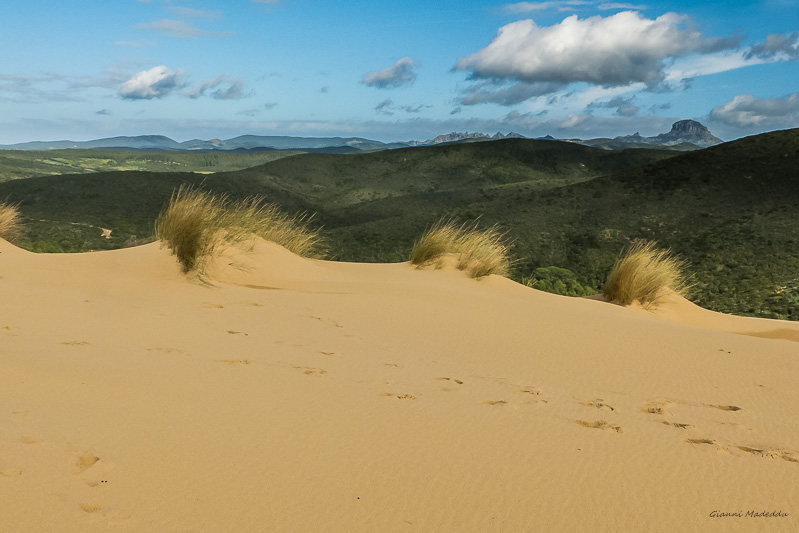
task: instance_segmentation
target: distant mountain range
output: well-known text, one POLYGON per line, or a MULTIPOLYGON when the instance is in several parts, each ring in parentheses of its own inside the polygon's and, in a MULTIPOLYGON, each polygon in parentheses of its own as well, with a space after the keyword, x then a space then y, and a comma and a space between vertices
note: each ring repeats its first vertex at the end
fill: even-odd
POLYGON ((707 127, 696 121, 690 120, 681 120, 673 124, 670 131, 653 137, 643 137, 637 132, 632 135, 615 137, 614 139, 593 139, 585 141, 577 139, 573 141, 584 145, 613 149, 620 143, 626 147, 630 145, 641 145, 649 147, 663 147, 686 150, 710 147, 724 142, 711 134, 707 127))
MULTIPOLYGON (((245 135, 225 140, 217 139, 205 140, 197 139, 181 142, 162 135, 123 136, 87 141, 39 141, 0 146, 0 150, 34 150, 111 148, 147 151, 225 151, 296 150, 308 152, 345 153, 468 142, 478 142, 527 137, 514 132, 489 135, 478 132, 451 132, 428 140, 386 143, 379 141, 356 137, 305 137, 245 135)), ((692 120, 682 120, 673 124, 671 131, 652 137, 642 137, 638 132, 633 135, 585 140, 579 139, 563 139, 570 142, 611 150, 629 148, 653 148, 688 151, 715 145, 722 142, 700 123, 692 120)), ((558 140, 547 135, 543 140, 558 140)))

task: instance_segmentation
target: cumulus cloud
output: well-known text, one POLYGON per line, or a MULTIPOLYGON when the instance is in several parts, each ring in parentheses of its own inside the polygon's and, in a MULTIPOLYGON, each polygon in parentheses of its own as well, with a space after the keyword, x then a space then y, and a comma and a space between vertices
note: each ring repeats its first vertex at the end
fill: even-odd
POLYGON ((149 30, 164 33, 173 37, 194 39, 194 38, 207 36, 226 37, 236 36, 234 32, 213 32, 207 31, 191 26, 183 21, 165 19, 148 23, 141 23, 136 25, 136 29, 149 30))
POLYGON ((737 95, 731 101, 713 108, 710 114, 712 120, 729 126, 741 128, 749 128, 753 127, 771 129, 795 127, 799 126, 799 93, 794 93, 778 98, 757 98, 750 94, 737 95))
POLYGON ((181 89, 187 85, 186 80, 186 72, 181 70, 175 71, 163 65, 151 68, 151 69, 137 73, 121 85, 118 95, 124 99, 128 99, 132 100, 162 98, 169 95, 176 90, 181 89))
POLYGON ((652 89, 662 83, 665 78, 664 70, 671 59, 690 54, 706 54, 739 46, 742 37, 722 38, 704 38, 699 32, 687 27, 688 17, 674 13, 667 13, 655 19, 648 19, 634 11, 625 11, 606 17, 597 16, 581 19, 573 14, 554 26, 540 27, 532 20, 521 20, 502 27, 492 42, 482 50, 458 60, 454 70, 470 72, 471 79, 510 79, 527 83, 559 83, 566 84, 582 82, 606 86, 622 86, 641 81, 652 89))
POLYGON ((244 81, 239 77, 232 77, 226 74, 222 74, 214 78, 207 78, 199 85, 186 92, 186 95, 193 99, 204 96, 210 92, 210 97, 221 100, 237 100, 250 95, 244 93, 244 81))
POLYGON ((799 32, 794 32, 790 35, 776 34, 769 34, 764 43, 753 45, 746 55, 747 59, 757 57, 757 58, 779 60, 799 60, 799 32))
POLYGON ((394 65, 383 69, 377 72, 364 75, 361 82, 372 87, 383 89, 390 88, 396 88, 413 84, 417 77, 416 70, 420 64, 409 57, 405 57, 396 61, 394 65))
POLYGON ((565 87, 565 84, 556 82, 542 82, 536 83, 514 82, 509 85, 500 81, 488 80, 473 85, 465 90, 465 94, 460 98, 459 102, 464 105, 473 105, 485 103, 494 103, 505 106, 511 106, 527 100, 531 98, 553 93, 565 87))

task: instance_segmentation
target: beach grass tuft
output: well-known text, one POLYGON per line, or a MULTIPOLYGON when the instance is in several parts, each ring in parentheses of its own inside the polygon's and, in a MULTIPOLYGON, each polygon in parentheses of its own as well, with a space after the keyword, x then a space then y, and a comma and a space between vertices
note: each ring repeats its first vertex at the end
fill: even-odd
POLYGON ((17 206, 5 203, 0 203, 0 238, 4 239, 9 242, 14 243, 21 236, 23 228, 22 221, 22 217, 17 206))
POLYGON ((669 249, 658 249, 655 242, 637 241, 630 246, 617 258, 604 286, 603 295, 609 301, 623 305, 629 305, 636 301, 646 308, 654 305, 670 290, 682 296, 688 296, 691 285, 685 274, 686 263, 673 255, 669 249))
POLYGON ((208 260, 221 245, 241 243, 257 236, 278 244, 299 255, 307 257, 320 257, 321 238, 318 231, 310 227, 311 218, 304 215, 292 216, 283 213, 276 205, 265 203, 262 197, 251 197, 238 201, 232 201, 225 195, 219 195, 182 185, 172 196, 168 205, 158 216, 155 226, 155 237, 171 249, 183 267, 184 272, 196 271, 202 273, 208 260))
POLYGON ((454 220, 441 219, 432 226, 417 240, 412 249, 410 261, 413 265, 423 266, 433 263, 439 265, 445 254, 454 254, 457 258, 457 268, 466 271, 470 277, 478 279, 493 274, 507 277, 510 267, 509 249, 503 233, 495 226, 485 229, 478 228, 476 224, 457 224, 454 220))

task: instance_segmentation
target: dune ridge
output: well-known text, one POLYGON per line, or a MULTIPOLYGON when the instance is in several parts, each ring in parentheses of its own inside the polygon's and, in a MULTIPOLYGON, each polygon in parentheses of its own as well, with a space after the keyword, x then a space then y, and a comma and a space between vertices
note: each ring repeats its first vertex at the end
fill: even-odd
POLYGON ((232 246, 210 262, 205 283, 183 273, 174 256, 156 243, 135 248, 85 254, 31 254, 0 240, 0 530, 65 531, 788 531, 799 529, 799 466, 797 324, 714 314, 673 295, 652 311, 539 292, 495 275, 476 281, 454 267, 418 270, 413 265, 337 263, 303 258, 262 240, 248 254, 232 246), (773 516, 738 517, 751 510, 773 516))

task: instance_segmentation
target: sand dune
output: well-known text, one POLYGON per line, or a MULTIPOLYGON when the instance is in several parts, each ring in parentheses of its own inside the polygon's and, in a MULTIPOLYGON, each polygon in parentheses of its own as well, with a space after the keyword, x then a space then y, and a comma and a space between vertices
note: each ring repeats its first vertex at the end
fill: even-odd
POLYGON ((0 243, 0 531, 799 531, 799 324, 719 315, 673 297, 654 312, 539 292, 494 276, 476 282, 455 269, 419 270, 407 264, 346 264, 303 259, 262 241, 250 255, 231 249, 210 266, 211 284, 184 276, 173 256, 156 244, 106 253, 37 255, 0 243), (744 516, 749 511, 780 516, 744 516))

